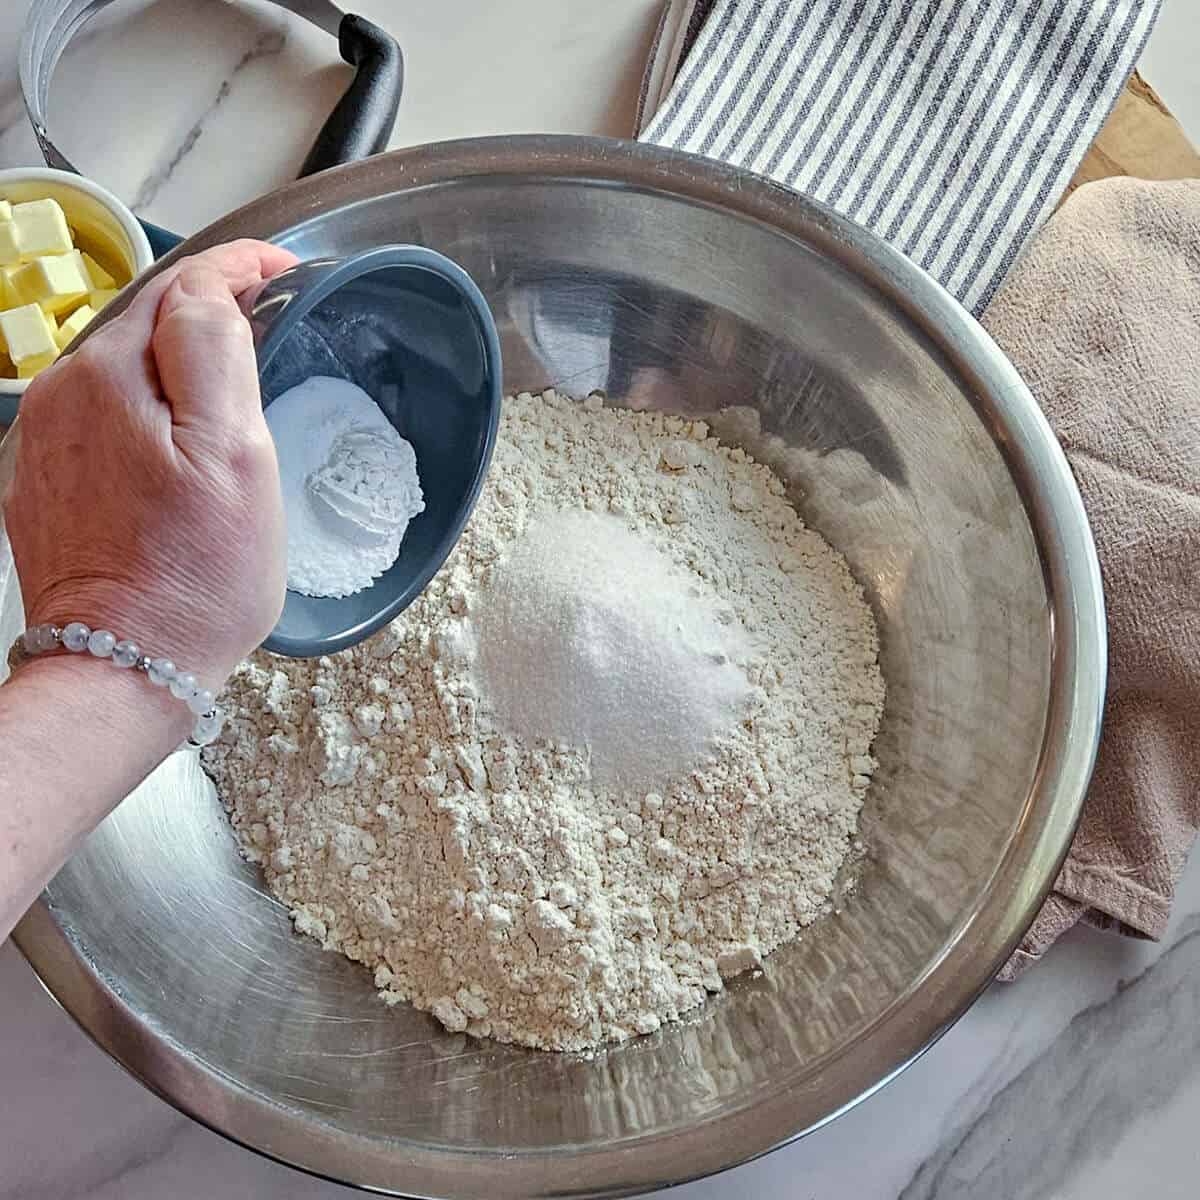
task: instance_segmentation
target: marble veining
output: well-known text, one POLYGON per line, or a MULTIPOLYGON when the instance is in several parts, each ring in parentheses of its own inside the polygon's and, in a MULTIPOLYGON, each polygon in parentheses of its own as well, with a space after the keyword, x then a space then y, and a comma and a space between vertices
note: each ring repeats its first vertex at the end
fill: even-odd
POLYGON ((1186 918, 1178 936, 1153 965, 1129 982, 1120 981, 1111 998, 1080 1010, 1041 1055, 989 1098, 979 1114, 951 1133, 933 1156, 923 1162, 901 1194, 901 1200, 993 1200, 1035 1200, 1060 1193, 1069 1185, 1081 1159, 1104 1156, 1139 1118, 1152 1115, 1175 1101, 1200 1074, 1200 914, 1186 918))
MULTIPOLYGON (((1161 1200, 1193 1200, 1197 1192, 1196 1124, 1200 1119, 1200 862, 1193 861, 1183 880, 1169 933, 1161 946, 1075 930, 1018 984, 994 986, 922 1059, 877 1095, 803 1141, 742 1168, 673 1190, 671 1200, 1123 1200, 1138 1187, 1161 1200)), ((121 0, 74 42, 51 92, 51 130, 67 155, 158 224, 187 232, 290 179, 350 76, 330 38, 269 4, 220 0, 121 0)), ((0 946, 0 1200, 343 1200, 362 1194, 313 1179, 247 1152, 176 1113, 107 1060, 49 999, 11 944, 0 946)), ((659 0, 517 0, 501 6, 454 0, 419 6, 403 0, 363 0, 352 7, 399 33, 407 57, 409 78, 392 146, 456 136, 539 129, 627 133, 659 0)), ((7 0, 0 13, 0 167, 40 162, 17 87, 14 50, 28 0, 7 0)))
POLYGON ((241 55, 228 77, 222 80, 213 99, 204 112, 188 130, 167 161, 151 170, 137 190, 130 206, 139 215, 143 214, 155 200, 164 185, 170 181, 176 169, 197 144, 211 119, 229 97, 236 81, 242 72, 257 61, 279 56, 287 42, 287 32, 281 28, 264 31, 256 36, 248 49, 241 55))

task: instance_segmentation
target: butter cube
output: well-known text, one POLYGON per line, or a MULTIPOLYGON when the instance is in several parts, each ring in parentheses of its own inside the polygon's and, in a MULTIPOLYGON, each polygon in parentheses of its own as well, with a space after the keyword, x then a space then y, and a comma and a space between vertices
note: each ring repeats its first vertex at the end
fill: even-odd
POLYGON ((18 264, 20 260, 20 249, 17 238, 17 231, 15 223, 11 221, 0 222, 0 264, 5 266, 18 264))
POLYGON ((59 350, 63 351, 96 315, 95 311, 90 305, 85 303, 64 320, 58 328, 54 335, 59 350))
POLYGON ((22 367, 29 366, 33 369, 38 369, 47 364, 41 361, 48 356, 51 363, 59 352, 54 336, 55 326, 38 304, 27 304, 0 313, 0 333, 6 352, 20 374, 22 367))
POLYGON ((74 308, 87 297, 90 287, 82 257, 76 252, 60 255, 44 255, 23 266, 11 276, 10 283, 16 299, 22 304, 39 303, 46 312, 54 314, 74 308))
POLYGON ((57 347, 54 352, 34 357, 23 362, 17 367, 17 379, 30 379, 50 365, 60 356, 57 347))
POLYGON ((11 203, 5 200, 0 200, 0 222, 7 222, 12 220, 12 207, 11 203))
POLYGON ((80 251, 87 275, 90 280, 91 288, 97 290, 116 289, 116 282, 113 276, 106 271, 94 258, 85 251, 80 251))
POLYGON ((12 205, 12 222, 16 232, 16 238, 22 260, 28 262, 41 256, 67 254, 74 248, 65 214, 58 202, 50 198, 12 205))
POLYGON ((90 293, 88 302, 93 309, 98 312, 118 295, 119 289, 111 288, 113 289, 93 289, 90 293))

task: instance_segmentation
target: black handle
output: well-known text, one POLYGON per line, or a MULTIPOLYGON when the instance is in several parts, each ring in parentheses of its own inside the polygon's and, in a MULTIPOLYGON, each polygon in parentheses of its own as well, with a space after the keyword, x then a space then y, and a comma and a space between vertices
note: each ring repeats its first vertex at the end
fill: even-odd
POLYGON ((377 153, 385 148, 395 123, 403 85, 403 56, 398 43, 381 28, 357 15, 346 13, 339 26, 339 50, 344 60, 357 68, 356 76, 319 133, 300 171, 301 177, 377 153))

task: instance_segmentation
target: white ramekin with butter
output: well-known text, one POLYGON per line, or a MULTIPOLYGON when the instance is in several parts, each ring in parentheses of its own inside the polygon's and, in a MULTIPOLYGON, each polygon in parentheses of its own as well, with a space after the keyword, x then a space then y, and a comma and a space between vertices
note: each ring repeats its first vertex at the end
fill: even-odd
POLYGON ((132 211, 106 189, 78 175, 49 168, 14 168, 0 171, 0 344, 0 426, 14 419, 20 396, 38 370, 63 352, 89 321, 127 283, 153 263, 153 254, 145 233, 132 211))

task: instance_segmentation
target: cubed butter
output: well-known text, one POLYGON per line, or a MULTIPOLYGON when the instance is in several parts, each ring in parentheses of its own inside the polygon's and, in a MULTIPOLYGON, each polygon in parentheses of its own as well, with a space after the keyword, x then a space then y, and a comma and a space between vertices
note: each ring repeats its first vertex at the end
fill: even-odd
POLYGON ((74 247, 64 211, 57 201, 49 198, 12 205, 12 222, 16 232, 16 238, 22 260, 27 262, 42 256, 68 254, 74 247))
POLYGON ((20 250, 15 223, 11 221, 0 222, 0 265, 6 266, 20 264, 20 250))
POLYGON ((12 206, 10 202, 6 200, 0 200, 0 222, 7 222, 12 220, 12 206))
POLYGON ((9 358, 17 368, 19 374, 24 367, 39 363, 38 369, 47 364, 41 360, 48 356, 51 363, 59 352, 55 337, 55 325, 38 304, 27 304, 0 313, 0 335, 9 358))
POLYGON ((97 260, 85 251, 80 251, 81 256, 91 283, 91 288, 95 290, 116 288, 116 281, 113 276, 102 267, 97 260))
POLYGON ((93 289, 90 293, 88 300, 91 307, 97 312, 114 299, 118 294, 119 289, 111 288, 113 289, 93 289))
POLYGON ((39 303, 47 313, 55 314, 72 309, 87 298, 90 288, 82 258, 77 251, 61 255, 44 255, 23 266, 12 275, 10 282, 16 299, 22 304, 39 303))
POLYGON ((17 366, 17 379, 30 379, 50 365, 58 358, 60 353, 57 348, 53 352, 27 359, 17 366))
POLYGON ((90 305, 85 303, 62 321, 54 335, 59 350, 63 351, 96 315, 95 311, 90 305))

